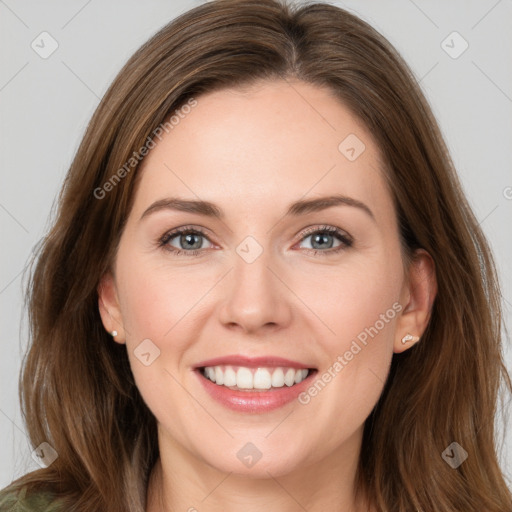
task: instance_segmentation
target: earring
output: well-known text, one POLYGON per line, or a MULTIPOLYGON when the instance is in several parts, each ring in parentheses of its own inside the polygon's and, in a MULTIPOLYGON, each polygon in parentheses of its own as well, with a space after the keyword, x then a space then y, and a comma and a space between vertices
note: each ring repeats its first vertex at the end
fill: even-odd
POLYGON ((118 332, 117 334, 117 331, 113 330, 115 331, 111 331, 110 333, 113 337, 117 336, 118 332))
POLYGON ((416 342, 417 341, 421 338, 410 334, 406 334, 401 340, 402 344, 405 344, 410 341, 416 342))

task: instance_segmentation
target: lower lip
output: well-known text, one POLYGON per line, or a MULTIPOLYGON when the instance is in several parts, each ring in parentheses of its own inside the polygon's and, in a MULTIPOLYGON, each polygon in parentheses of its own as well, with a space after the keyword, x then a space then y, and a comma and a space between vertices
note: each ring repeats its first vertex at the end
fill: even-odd
POLYGON ((199 380, 211 397, 226 407, 239 412, 254 413, 262 413, 277 409, 297 399, 298 395, 308 387, 311 379, 317 371, 310 371, 309 375, 301 382, 290 387, 286 386, 265 391, 239 391, 230 389, 224 386, 218 385, 203 376, 200 370, 196 370, 199 380))

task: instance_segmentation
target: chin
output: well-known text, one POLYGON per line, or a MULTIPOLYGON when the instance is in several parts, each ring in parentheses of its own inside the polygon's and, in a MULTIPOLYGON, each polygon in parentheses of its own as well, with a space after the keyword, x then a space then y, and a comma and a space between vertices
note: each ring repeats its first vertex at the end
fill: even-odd
MULTIPOLYGON (((263 446, 263 442, 259 443, 260 448, 257 447, 258 443, 245 442, 247 443, 237 443, 236 450, 230 449, 218 454, 218 458, 212 460, 210 451, 204 459, 207 463, 223 473, 231 473, 235 475, 252 479, 266 479, 286 475, 296 470, 305 466, 305 460, 303 454, 293 453, 285 453, 277 447, 267 447, 263 446), (225 455, 229 452, 229 456, 225 455)), ((292 442, 291 446, 296 447, 301 445, 292 442)))

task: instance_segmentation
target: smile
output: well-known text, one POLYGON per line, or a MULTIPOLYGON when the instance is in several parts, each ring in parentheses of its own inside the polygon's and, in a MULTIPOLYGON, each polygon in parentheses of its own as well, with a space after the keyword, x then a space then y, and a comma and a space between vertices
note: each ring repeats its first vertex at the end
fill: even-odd
POLYGON ((255 368, 231 366, 209 366, 202 368, 202 374, 212 382, 220 386, 224 386, 233 390, 268 390, 272 388, 281 388, 286 385, 290 387, 301 382, 310 374, 308 369, 298 369, 283 367, 263 367, 255 368))
POLYGON ((317 369, 299 362, 272 356, 252 358, 236 355, 232 355, 204 361, 196 365, 193 369, 207 395, 216 402, 229 409, 243 413, 263 413, 280 408, 296 400, 299 394, 309 386, 317 369))

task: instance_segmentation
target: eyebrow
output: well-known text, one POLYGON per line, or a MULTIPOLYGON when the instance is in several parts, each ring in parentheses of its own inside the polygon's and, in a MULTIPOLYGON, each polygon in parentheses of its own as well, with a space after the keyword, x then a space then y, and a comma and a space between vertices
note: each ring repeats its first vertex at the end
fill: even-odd
MULTIPOLYGON (((225 218, 224 212, 216 205, 208 201, 196 200, 191 200, 175 197, 170 197, 155 201, 145 210, 140 219, 141 220, 151 214, 163 210, 171 210, 192 213, 214 218, 221 219, 225 218)), ((349 206, 361 209, 375 221, 375 217, 372 211, 367 205, 360 201, 350 197, 341 195, 332 195, 306 200, 299 200, 289 205, 285 217, 293 216, 294 217, 320 211, 336 206, 349 206)))

